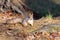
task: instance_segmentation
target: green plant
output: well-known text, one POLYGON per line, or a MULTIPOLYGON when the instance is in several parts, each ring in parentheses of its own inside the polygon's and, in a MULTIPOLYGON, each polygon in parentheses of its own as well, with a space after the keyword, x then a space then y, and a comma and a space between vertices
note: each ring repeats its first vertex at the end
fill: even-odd
POLYGON ((50 12, 49 10, 48 13, 46 16, 46 18, 51 19, 52 19, 53 16, 50 12))
POLYGON ((51 19, 52 17, 52 15, 50 14, 45 16, 47 17, 45 18, 51 19))

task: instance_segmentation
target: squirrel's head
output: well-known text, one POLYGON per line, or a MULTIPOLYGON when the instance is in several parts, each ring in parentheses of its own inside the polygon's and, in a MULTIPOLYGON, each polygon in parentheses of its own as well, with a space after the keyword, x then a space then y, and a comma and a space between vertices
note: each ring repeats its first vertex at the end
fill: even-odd
POLYGON ((33 14, 29 13, 28 15, 29 16, 25 18, 24 22, 23 22, 26 27, 28 25, 33 26, 33 14))

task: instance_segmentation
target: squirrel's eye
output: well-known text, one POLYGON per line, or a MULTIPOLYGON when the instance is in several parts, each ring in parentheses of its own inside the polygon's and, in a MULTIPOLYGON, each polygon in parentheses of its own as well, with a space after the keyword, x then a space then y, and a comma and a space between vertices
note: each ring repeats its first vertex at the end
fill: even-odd
POLYGON ((29 15, 28 18, 30 18, 29 15))
POLYGON ((3 7, 4 8, 5 8, 4 4, 3 7))

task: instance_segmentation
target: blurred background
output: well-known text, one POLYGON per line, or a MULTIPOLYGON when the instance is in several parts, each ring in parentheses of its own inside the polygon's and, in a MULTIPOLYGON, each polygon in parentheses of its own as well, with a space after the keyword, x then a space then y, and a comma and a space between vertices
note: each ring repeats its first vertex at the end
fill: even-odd
POLYGON ((45 17, 49 15, 54 16, 52 17, 56 17, 60 16, 60 0, 24 0, 25 4, 29 6, 28 7, 32 9, 34 12, 34 18, 37 19, 42 18, 40 17, 45 17))

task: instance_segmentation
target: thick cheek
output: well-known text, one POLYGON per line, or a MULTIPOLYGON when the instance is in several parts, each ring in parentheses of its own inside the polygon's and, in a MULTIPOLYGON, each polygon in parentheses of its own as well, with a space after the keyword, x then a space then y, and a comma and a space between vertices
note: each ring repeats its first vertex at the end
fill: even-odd
POLYGON ((26 26, 28 25, 27 22, 23 22, 23 25, 26 26))

